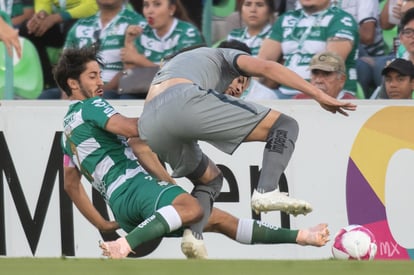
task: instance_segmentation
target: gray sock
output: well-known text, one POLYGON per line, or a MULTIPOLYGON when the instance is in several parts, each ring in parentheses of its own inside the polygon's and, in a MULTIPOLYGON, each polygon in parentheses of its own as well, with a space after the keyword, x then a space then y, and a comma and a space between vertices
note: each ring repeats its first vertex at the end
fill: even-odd
POLYGON ((286 115, 281 114, 269 131, 269 133, 264 151, 262 165, 257 191, 263 193, 272 191, 278 188, 278 183, 281 176, 284 171, 285 170, 293 152, 297 138, 299 129, 298 124, 294 119, 286 115))
POLYGON ((223 175, 221 174, 215 178, 207 184, 197 184, 194 188, 191 194, 196 198, 202 207, 204 211, 204 215, 202 219, 198 222, 190 226, 191 231, 192 230, 194 237, 198 239, 202 239, 202 233, 204 228, 207 223, 211 213, 214 200, 218 197, 223 183, 223 175))

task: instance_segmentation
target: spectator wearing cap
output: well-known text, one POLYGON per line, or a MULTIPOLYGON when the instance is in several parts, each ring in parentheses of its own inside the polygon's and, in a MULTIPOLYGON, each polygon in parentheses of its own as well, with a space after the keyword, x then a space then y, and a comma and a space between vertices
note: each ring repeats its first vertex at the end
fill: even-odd
MULTIPOLYGON (((335 98, 340 99, 355 99, 355 96, 343 90, 346 80, 346 69, 345 64, 342 58, 338 55, 332 52, 326 51, 321 53, 320 53, 313 56, 310 63, 308 68, 311 72, 310 81, 311 84, 325 92, 327 94, 335 98)), ((303 93, 301 93, 294 96, 294 99, 310 99, 310 97, 303 93)))
POLYGON ((389 99, 412 99, 412 93, 414 89, 414 66, 411 61, 403 59, 397 58, 387 65, 382 71, 382 75, 384 76, 385 88, 386 93, 389 99))

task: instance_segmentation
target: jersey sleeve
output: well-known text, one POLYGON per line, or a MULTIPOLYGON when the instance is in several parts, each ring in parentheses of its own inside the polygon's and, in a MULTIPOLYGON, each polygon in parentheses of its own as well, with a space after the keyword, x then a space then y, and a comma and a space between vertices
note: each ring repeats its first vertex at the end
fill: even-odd
POLYGON ((101 128, 105 128, 108 121, 112 116, 118 113, 106 100, 100 97, 94 97, 85 102, 85 106, 83 107, 82 116, 84 120, 93 123, 101 128))
POLYGON ((327 38, 331 38, 336 37, 347 39, 351 41, 358 42, 358 37, 359 37, 357 24, 353 16, 345 12, 342 11, 337 13, 336 14, 332 20, 327 31, 327 38))
POLYGON ((34 0, 35 13, 39 12, 43 10, 49 14, 53 13, 52 12, 52 8, 54 4, 53 1, 54 0, 36 0, 35 2, 34 0))
POLYGON ((363 1, 358 1, 358 18, 356 19, 358 24, 361 24, 365 22, 372 21, 377 21, 379 10, 379 2, 376 0, 367 0, 363 1))
POLYGON ((94 15, 99 10, 97 4, 95 0, 84 0, 77 2, 79 3, 71 6, 67 5, 67 9, 59 12, 64 20, 74 19, 85 18, 94 15))
POLYGON ((283 32, 282 23, 285 18, 285 15, 282 15, 282 16, 278 18, 272 26, 270 33, 268 37, 270 39, 280 42, 282 42, 283 38, 283 32))
MULTIPOLYGON (((64 20, 84 18, 91 16, 98 12, 98 8, 97 4, 95 0, 80 0, 76 1, 66 1, 66 8, 60 8, 58 12, 64 20)), ((47 0, 35 0, 35 11, 38 12, 42 10, 46 11, 49 15, 53 13, 53 6, 59 3, 59 1, 47 0)))

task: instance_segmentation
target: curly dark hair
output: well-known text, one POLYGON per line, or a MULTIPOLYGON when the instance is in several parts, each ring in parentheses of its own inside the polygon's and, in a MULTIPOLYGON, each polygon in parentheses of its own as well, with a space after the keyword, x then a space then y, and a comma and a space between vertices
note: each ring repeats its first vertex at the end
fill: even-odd
POLYGON ((55 80, 60 89, 64 91, 67 96, 71 96, 72 92, 67 82, 68 78, 79 80, 80 76, 86 69, 86 64, 91 61, 96 61, 101 67, 103 64, 100 58, 97 54, 97 51, 95 47, 84 47, 82 48, 68 48, 63 51, 56 66, 54 68, 53 72, 55 80))

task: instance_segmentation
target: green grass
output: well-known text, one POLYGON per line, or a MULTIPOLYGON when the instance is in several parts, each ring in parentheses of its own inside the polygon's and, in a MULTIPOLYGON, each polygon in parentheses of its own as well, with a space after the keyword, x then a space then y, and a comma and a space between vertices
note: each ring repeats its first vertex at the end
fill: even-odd
POLYGON ((43 275, 47 274, 66 275, 72 274, 83 275, 95 275, 115 274, 126 275, 130 274, 153 275, 172 275, 177 274, 182 275, 186 274, 199 275, 228 275, 233 274, 242 275, 246 274, 253 275, 271 274, 284 275, 298 274, 315 275, 357 275, 355 274, 374 275, 397 275, 414 274, 414 261, 374 261, 368 262, 328 260, 251 260, 160 260, 135 259, 119 260, 95 259, 54 258, 0 258, 0 275, 12 274, 13 275, 43 275))

